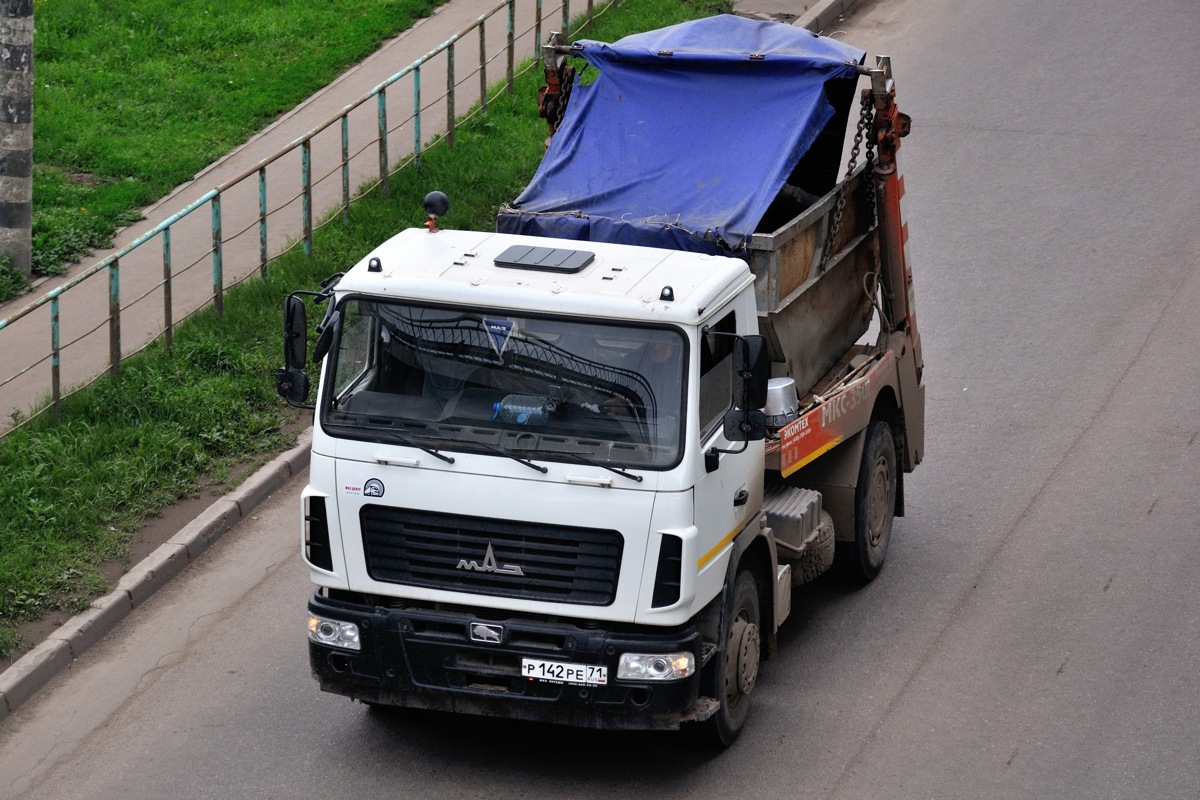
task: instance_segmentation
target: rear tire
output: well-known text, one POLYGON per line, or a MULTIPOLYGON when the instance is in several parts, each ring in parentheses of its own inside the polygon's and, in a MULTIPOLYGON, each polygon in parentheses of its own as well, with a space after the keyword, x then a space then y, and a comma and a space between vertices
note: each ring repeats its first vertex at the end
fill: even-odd
POLYGON ((746 721, 750 707, 750 697, 757 679, 761 656, 760 607, 757 583, 751 571, 742 571, 737 574, 733 588, 731 608, 721 650, 708 666, 705 681, 705 693, 719 701, 721 706, 711 717, 701 723, 700 737, 708 744, 720 748, 730 747, 738 737, 746 721))
POLYGON ((869 582, 879 574, 885 561, 894 519, 897 487, 897 463, 894 440, 889 425, 881 420, 873 420, 868 427, 855 493, 854 541, 846 549, 846 568, 852 578, 863 583, 869 582))

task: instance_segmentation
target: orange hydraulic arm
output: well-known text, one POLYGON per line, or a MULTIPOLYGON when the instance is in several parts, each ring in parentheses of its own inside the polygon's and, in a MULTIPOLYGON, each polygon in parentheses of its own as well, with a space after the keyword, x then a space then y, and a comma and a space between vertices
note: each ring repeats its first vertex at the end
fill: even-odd
POLYGON ((556 133, 566 109, 573 83, 574 69, 568 62, 566 55, 572 49, 566 45, 564 33, 553 32, 542 47, 543 57, 543 64, 546 82, 538 91, 538 102, 539 116, 547 120, 549 135, 545 143, 548 148, 550 138, 556 133))
POLYGON ((863 92, 869 94, 874 107, 873 122, 871 132, 877 151, 874 167, 876 205, 880 230, 880 242, 883 267, 884 300, 888 307, 888 315, 895 330, 904 330, 910 339, 919 376, 923 364, 919 334, 916 322, 912 270, 907 247, 908 229, 902 215, 901 202, 904 195, 904 181, 897 168, 897 156, 901 138, 908 135, 911 125, 911 117, 899 111, 895 101, 895 88, 888 56, 878 56, 876 67, 859 69, 871 79, 871 87, 863 92))

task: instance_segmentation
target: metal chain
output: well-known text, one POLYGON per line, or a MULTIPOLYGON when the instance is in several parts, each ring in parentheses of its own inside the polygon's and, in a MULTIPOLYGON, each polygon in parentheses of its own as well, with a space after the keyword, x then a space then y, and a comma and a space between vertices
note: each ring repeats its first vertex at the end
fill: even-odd
MULTIPOLYGON (((871 135, 866 138, 864 162, 865 166, 864 173, 867 177, 866 194, 867 207, 872 225, 876 220, 876 185, 874 173, 876 139, 871 135)), ((868 102, 868 97, 863 97, 863 114, 866 119, 865 124, 868 130, 873 130, 874 106, 873 101, 868 102)))
MULTIPOLYGON (((827 235, 818 267, 818 273, 824 272, 828 259, 832 256, 850 188, 850 179, 856 166, 859 153, 865 134, 873 127, 874 107, 870 91, 865 91, 862 95, 860 116, 847 165, 846 175, 837 199, 832 222, 827 235)), ((867 178, 867 200, 869 209, 874 217, 875 200, 873 168, 875 144, 871 136, 866 136, 866 153, 865 158, 867 178)))
POLYGON ((572 88, 575 70, 571 65, 564 65, 560 72, 559 94, 554 104, 552 116, 549 120, 552 127, 552 135, 558 131, 564 118, 572 88))

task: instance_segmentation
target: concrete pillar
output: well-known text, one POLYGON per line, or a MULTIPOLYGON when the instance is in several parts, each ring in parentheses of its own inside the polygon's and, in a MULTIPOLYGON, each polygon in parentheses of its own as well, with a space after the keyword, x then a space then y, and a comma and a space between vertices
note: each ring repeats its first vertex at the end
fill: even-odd
POLYGON ((33 0, 0 0, 0 256, 10 255, 12 268, 27 277, 31 275, 32 172, 33 134, 33 0))

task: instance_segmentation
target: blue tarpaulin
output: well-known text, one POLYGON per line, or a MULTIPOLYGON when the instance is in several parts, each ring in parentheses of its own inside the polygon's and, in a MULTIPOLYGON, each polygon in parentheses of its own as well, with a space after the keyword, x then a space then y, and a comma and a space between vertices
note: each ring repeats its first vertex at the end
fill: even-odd
POLYGON ((614 44, 582 41, 578 53, 601 74, 590 86, 574 81, 566 115, 533 179, 517 199, 503 210, 497 224, 499 231, 577 239, 632 243, 706 252, 742 248, 799 161, 835 113, 825 89, 829 79, 854 79, 863 51, 790 25, 722 15, 627 37, 614 44))

